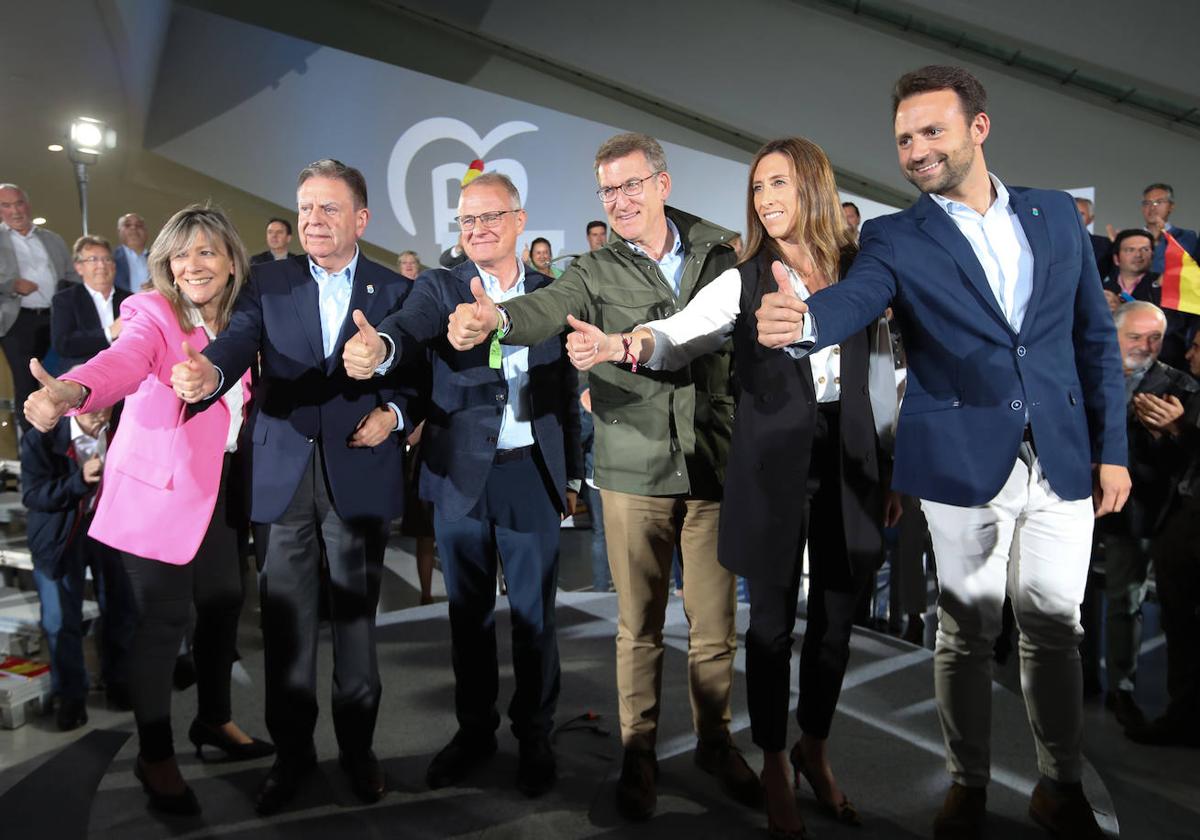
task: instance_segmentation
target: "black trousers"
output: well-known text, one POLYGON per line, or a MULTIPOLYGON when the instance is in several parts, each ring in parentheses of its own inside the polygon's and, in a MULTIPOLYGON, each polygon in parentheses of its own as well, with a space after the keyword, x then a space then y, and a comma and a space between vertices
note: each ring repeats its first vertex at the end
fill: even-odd
POLYGON ((503 563, 511 621, 513 668, 516 687, 507 711, 517 739, 550 734, 560 688, 560 665, 556 634, 555 607, 560 539, 560 514, 552 498, 548 475, 533 447, 524 450, 525 457, 492 465, 482 496, 473 509, 460 519, 448 520, 434 510, 434 524, 449 603, 456 713, 460 728, 475 735, 488 736, 500 725, 496 705, 500 686, 494 611, 496 595, 497 555, 503 563))
POLYGON ((1169 700, 1166 717, 1182 731, 1200 734, 1200 499, 1188 498, 1168 519, 1151 549, 1155 569, 1162 624, 1167 646, 1167 685, 1169 700))
POLYGON ((376 613, 388 523, 378 519, 344 521, 333 507, 323 467, 323 456, 316 450, 285 512, 278 520, 256 530, 256 537, 265 535, 264 560, 259 579, 264 639, 267 726, 283 761, 297 761, 313 753, 312 737, 318 714, 316 691, 316 664, 321 597, 324 592, 333 642, 334 663, 332 713, 338 744, 345 754, 360 755, 371 747, 382 689, 376 659, 376 613))
POLYGON ((197 610, 193 653, 196 666, 198 706, 197 719, 216 727, 231 720, 230 673, 235 658, 238 622, 244 597, 237 516, 226 504, 227 486, 233 473, 226 455, 218 496, 209 527, 192 562, 176 565, 121 552, 139 617, 128 658, 129 688, 139 735, 141 755, 148 761, 159 761, 174 755, 170 713, 173 668, 180 646, 188 628, 192 606, 197 610))
POLYGON ((21 307, 17 318, 4 336, 0 336, 0 343, 11 370, 14 384, 14 410, 21 429, 30 428, 24 416, 23 407, 28 396, 40 386, 29 370, 29 363, 32 358, 44 359, 51 346, 50 309, 33 309, 21 307))
MULTIPOLYGON (((819 407, 807 482, 794 488, 775 488, 776 492, 806 492, 806 534, 810 567, 807 627, 801 648, 797 720, 803 733, 819 739, 827 739, 849 657, 849 645, 856 604, 872 576, 852 573, 846 551, 841 500, 840 437, 838 403, 822 403, 819 407)), ((754 578, 747 579, 750 602, 750 620, 746 638, 746 674, 749 712, 753 742, 766 752, 779 752, 786 748, 790 694, 790 661, 803 564, 803 539, 793 557, 779 559, 793 564, 791 582, 786 585, 754 578)))

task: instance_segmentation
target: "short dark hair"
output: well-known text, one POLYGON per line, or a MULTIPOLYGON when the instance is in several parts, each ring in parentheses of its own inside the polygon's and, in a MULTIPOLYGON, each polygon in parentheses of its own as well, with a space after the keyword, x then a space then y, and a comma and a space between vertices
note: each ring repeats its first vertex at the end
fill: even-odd
POLYGON ((1137 237, 1143 237, 1148 239, 1153 247, 1154 242, 1153 238, 1147 230, 1139 228, 1121 230, 1117 235, 1113 241, 1112 250, 1114 254, 1119 254, 1122 243, 1127 239, 1137 237))
POLYGON ((552 248, 549 240, 543 237, 538 237, 533 240, 530 244, 530 252, 540 243, 544 243, 551 252, 552 248))
POLYGON ((267 227, 268 227, 272 224, 277 223, 282 224, 286 230, 289 237, 293 234, 293 230, 292 225, 289 220, 278 217, 273 217, 268 220, 267 227))
POLYGON ((840 205, 844 208, 848 207, 853 208, 855 212, 861 216, 861 212, 857 205, 853 202, 845 201, 840 205))
POLYGON ((585 230, 585 233, 590 234, 591 230, 596 227, 601 227, 607 232, 608 227, 606 222, 598 220, 594 220, 587 223, 585 230))
POLYGON ((895 83, 892 100, 892 114, 894 119, 901 101, 918 94, 942 90, 953 90, 957 95, 968 123, 986 110, 987 93, 983 86, 976 77, 962 67, 948 65, 929 65, 905 74, 895 83))
POLYGON ((335 159, 321 159, 310 164, 300 171, 297 182, 297 189, 312 177, 322 177, 340 180, 348 186, 352 194, 356 211, 368 207, 367 189, 365 179, 360 171, 335 159))
POLYGON ((1168 193, 1168 201, 1174 202, 1173 186, 1165 183, 1157 182, 1149 185, 1143 190, 1142 195, 1144 196, 1151 191, 1156 190, 1162 190, 1168 193))

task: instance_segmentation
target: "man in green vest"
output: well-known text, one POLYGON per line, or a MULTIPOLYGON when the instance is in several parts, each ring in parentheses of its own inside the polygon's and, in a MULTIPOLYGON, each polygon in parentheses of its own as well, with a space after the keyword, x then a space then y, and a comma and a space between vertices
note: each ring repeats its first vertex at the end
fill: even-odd
MULTIPOLYGON (((761 802, 761 786, 728 735, 735 640, 735 577, 718 563, 716 545, 724 469, 735 401, 730 389, 731 346, 727 344, 678 371, 647 371, 633 364, 597 366, 588 375, 595 426, 595 483, 601 489, 609 563, 618 597, 617 680, 624 759, 617 791, 617 807, 630 819, 647 819, 656 807, 656 734, 661 702, 662 634, 674 548, 681 548, 685 610, 689 621, 689 682, 698 766, 718 777, 731 797, 754 807, 761 802)), ((544 288, 496 307, 475 281, 473 302, 460 304, 450 318, 449 341, 460 350, 488 341, 531 346, 563 331, 570 314, 611 334, 678 312, 709 282, 736 263, 731 232, 666 205, 672 183, 661 144, 644 134, 620 134, 603 143, 595 157, 598 193, 612 230, 605 246, 578 257, 559 280, 544 288)))

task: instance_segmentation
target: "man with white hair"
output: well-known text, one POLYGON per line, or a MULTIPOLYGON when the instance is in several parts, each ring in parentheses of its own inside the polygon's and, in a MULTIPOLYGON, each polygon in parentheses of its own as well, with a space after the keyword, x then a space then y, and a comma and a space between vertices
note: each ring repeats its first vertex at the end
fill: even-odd
POLYGON ((1186 455, 1180 448, 1180 431, 1164 418, 1182 415, 1184 405, 1200 388, 1187 374, 1158 360, 1168 321, 1162 310, 1146 300, 1124 303, 1114 314, 1128 397, 1127 430, 1132 490, 1124 510, 1096 521, 1096 542, 1104 545, 1106 609, 1106 657, 1108 673, 1106 704, 1125 728, 1138 728, 1146 722, 1134 698, 1137 658, 1140 643, 1141 607, 1145 596, 1150 540, 1158 533, 1175 495, 1181 465, 1186 463, 1186 455))
MULTIPOLYGON (((0 324, 0 344, 11 368, 14 385, 14 404, 18 409, 38 386, 29 369, 30 358, 44 358, 51 345, 50 309, 52 298, 62 283, 79 280, 73 269, 70 251, 61 236, 34 223, 34 217, 27 194, 16 184, 4 183, 0 185, 0 324)), ((17 414, 22 430, 29 427, 19 409, 17 414)))

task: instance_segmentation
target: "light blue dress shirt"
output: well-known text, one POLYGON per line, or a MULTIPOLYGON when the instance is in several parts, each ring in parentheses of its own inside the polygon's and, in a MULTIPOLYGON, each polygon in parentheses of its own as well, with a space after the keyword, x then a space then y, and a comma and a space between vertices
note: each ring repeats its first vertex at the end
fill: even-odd
POLYGON ((148 252, 138 253, 123 244, 118 248, 124 253, 129 272, 130 291, 137 292, 149 280, 148 257, 148 252))
POLYGON ((328 272, 309 258, 310 272, 318 286, 318 301, 324 354, 327 359, 332 355, 348 315, 354 276, 360 254, 357 246, 354 256, 344 268, 337 272, 328 272))
MULTIPOLYGON (((498 450, 513 449, 531 445, 535 442, 530 418, 531 410, 528 393, 529 383, 529 350, 527 346, 501 345, 502 355, 501 370, 507 385, 508 392, 496 446, 498 450)), ((514 257, 518 267, 518 277, 516 283, 507 290, 502 290, 498 279, 477 265, 478 273, 487 294, 497 305, 525 294, 525 269, 523 263, 514 257)))
MULTIPOLYGON (((668 218, 667 223, 673 237, 674 244, 656 262, 663 276, 671 287, 677 298, 680 293, 682 273, 685 261, 685 253, 679 232, 675 224, 668 218)), ((648 256, 645 250, 634 243, 626 241, 630 248, 643 255, 648 256)))

